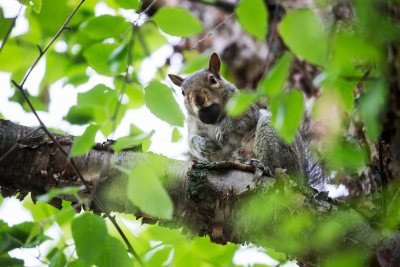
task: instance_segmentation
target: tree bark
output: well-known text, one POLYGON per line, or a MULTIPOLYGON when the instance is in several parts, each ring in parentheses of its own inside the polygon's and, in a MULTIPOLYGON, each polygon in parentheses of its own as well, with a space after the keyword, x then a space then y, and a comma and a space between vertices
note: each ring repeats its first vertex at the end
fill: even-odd
MULTIPOLYGON (((238 196, 255 188, 254 177, 253 173, 233 169, 205 170, 207 178, 199 182, 190 177, 189 173, 196 175, 196 171, 191 170, 192 163, 178 160, 171 160, 166 175, 170 178, 162 181, 174 204, 174 218, 173 223, 178 227, 185 225, 198 233, 207 233, 217 241, 223 242, 237 240, 239 239, 222 227, 230 221, 230 213, 238 196)), ((6 120, 0 120, 0 154, 3 158, 0 162, 0 180, 1 194, 5 197, 19 193, 22 198, 30 191, 33 197, 47 193, 51 188, 83 185, 67 159, 61 152, 57 146, 42 130, 18 125, 6 120)), ((79 170, 90 188, 82 191, 81 195, 90 199, 97 198, 110 210, 127 213, 134 213, 141 216, 148 217, 135 208, 126 197, 126 175, 120 172, 118 167, 131 168, 146 158, 146 154, 137 152, 125 151, 114 153, 108 147, 98 143, 92 150, 85 155, 74 159, 79 170)), ((66 136, 58 134, 53 134, 56 139, 66 151, 69 151, 73 141, 73 136, 66 136)), ((62 197, 74 201, 70 196, 61 196, 49 203, 59 208, 62 197)), ((90 209, 101 211, 93 201, 90 209)))
MULTIPOLYGON (((195 164, 183 161, 169 160, 166 172, 168 179, 161 179, 174 204, 174 213, 172 221, 160 221, 161 224, 176 227, 182 227, 196 234, 209 235, 214 242, 223 243, 230 242, 241 243, 248 242, 274 248, 296 258, 301 266, 314 266, 325 256, 350 247, 364 251, 363 258, 373 266, 390 266, 375 263, 384 259, 397 261, 400 249, 389 244, 398 242, 400 234, 392 238, 381 245, 382 237, 377 230, 372 228, 357 212, 345 208, 340 211, 345 212, 351 221, 357 221, 348 228, 344 227, 343 239, 334 249, 322 246, 312 247, 308 235, 318 228, 312 227, 305 232, 291 233, 289 237, 279 227, 289 220, 296 221, 297 213, 305 212, 316 217, 312 224, 326 223, 327 216, 339 208, 325 196, 308 189, 289 195, 292 199, 288 201, 285 194, 277 193, 288 191, 284 183, 279 190, 280 178, 267 178, 265 186, 257 187, 254 181, 254 173, 230 169, 230 164, 205 163, 195 164), (298 242, 305 242, 299 253, 291 250, 291 241, 298 242), (274 197, 262 193, 270 188, 274 197), (391 253, 388 257, 387 250, 391 253)), ((18 125, 6 120, 0 120, 0 187, 2 196, 9 196, 19 193, 22 198, 30 191, 33 198, 47 192, 52 188, 83 185, 67 159, 53 142, 42 130, 18 125)), ((129 151, 113 153, 107 145, 97 144, 90 152, 81 157, 74 158, 76 165, 90 188, 81 191, 81 196, 101 202, 103 209, 132 214, 143 217, 143 222, 155 222, 158 218, 151 218, 133 206, 126 196, 127 177, 119 169, 124 168, 132 168, 137 164, 147 160, 148 154, 129 151)), ((70 149, 74 136, 52 134, 66 151, 70 149)), ((59 207, 63 198, 74 201, 70 196, 59 196, 49 204, 59 207)), ((89 209, 100 212, 100 209, 93 200, 89 209)))

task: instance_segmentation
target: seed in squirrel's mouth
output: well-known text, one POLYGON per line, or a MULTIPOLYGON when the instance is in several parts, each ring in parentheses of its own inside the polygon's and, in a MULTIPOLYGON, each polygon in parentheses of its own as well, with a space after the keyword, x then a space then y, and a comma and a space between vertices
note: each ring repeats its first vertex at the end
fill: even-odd
POLYGON ((199 110, 199 118, 203 123, 210 124, 216 124, 220 115, 220 106, 217 104, 213 104, 208 107, 204 108, 203 108, 199 110))

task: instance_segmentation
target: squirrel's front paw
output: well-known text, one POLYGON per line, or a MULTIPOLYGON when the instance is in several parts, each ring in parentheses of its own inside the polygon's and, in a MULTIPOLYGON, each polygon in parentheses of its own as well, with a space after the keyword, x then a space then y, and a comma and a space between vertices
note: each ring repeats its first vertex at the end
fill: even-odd
POLYGON ((223 145, 227 142, 228 138, 228 136, 229 132, 228 132, 226 127, 220 126, 219 125, 216 129, 216 139, 218 143, 223 145))
POLYGON ((194 136, 192 139, 192 148, 197 152, 200 154, 210 154, 215 152, 221 150, 221 146, 218 143, 211 139, 206 137, 198 136, 194 136))

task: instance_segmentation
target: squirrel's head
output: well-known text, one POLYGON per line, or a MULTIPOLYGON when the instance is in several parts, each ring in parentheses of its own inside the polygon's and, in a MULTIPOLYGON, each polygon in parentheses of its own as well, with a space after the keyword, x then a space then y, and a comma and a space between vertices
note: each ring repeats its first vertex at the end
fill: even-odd
POLYGON ((229 97, 237 91, 236 87, 232 84, 226 81, 221 77, 220 72, 221 61, 217 53, 213 53, 209 60, 209 65, 208 69, 204 69, 194 73, 185 78, 172 74, 167 74, 173 83, 181 88, 185 101, 185 105, 190 115, 197 116, 203 123, 210 124, 215 124, 221 120, 225 116, 224 109, 229 97))

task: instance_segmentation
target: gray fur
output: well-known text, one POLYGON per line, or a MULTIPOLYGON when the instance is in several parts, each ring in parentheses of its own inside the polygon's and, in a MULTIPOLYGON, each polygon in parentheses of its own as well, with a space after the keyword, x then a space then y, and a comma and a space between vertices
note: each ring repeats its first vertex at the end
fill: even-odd
POLYGON ((199 118, 199 110, 215 104, 220 105, 223 111, 229 98, 240 91, 235 86, 222 78, 219 73, 219 57, 214 53, 210 60, 209 68, 194 73, 185 78, 174 75, 170 75, 171 80, 182 88, 185 97, 185 105, 189 115, 187 119, 189 132, 189 145, 192 156, 198 159, 210 161, 233 161, 248 162, 252 159, 257 159, 268 168, 274 172, 277 168, 286 169, 289 174, 306 175, 307 164, 305 146, 300 134, 296 135, 295 141, 291 144, 287 144, 281 140, 271 126, 269 115, 260 112, 259 108, 253 105, 240 116, 236 118, 229 117, 222 111, 216 124, 205 124, 199 118), (199 95, 205 100, 200 107, 195 100, 199 95), (210 75, 216 75, 217 84, 211 82, 210 75))

